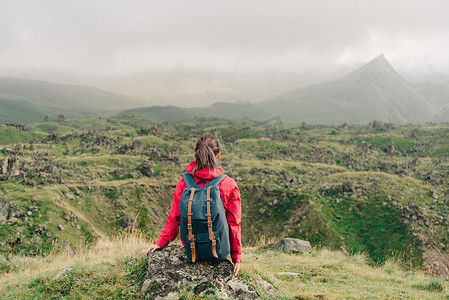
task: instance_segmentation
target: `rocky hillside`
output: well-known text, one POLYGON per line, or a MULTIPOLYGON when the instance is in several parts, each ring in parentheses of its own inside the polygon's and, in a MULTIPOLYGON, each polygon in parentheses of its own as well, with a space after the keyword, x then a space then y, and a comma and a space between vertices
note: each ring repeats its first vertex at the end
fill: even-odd
POLYGON ((350 254, 365 253, 372 264, 381 263, 398 256, 405 263, 425 270, 429 273, 449 278, 449 232, 448 213, 449 195, 447 191, 449 163, 448 126, 399 126, 388 123, 373 122, 365 126, 288 126, 284 128, 252 121, 196 118, 170 123, 147 118, 122 116, 109 119, 92 118, 30 124, 26 126, 0 125, 0 236, 0 252, 6 255, 48 255, 51 249, 68 247, 73 255, 84 245, 90 245, 100 238, 111 236, 121 230, 129 231, 133 228, 146 231, 150 238, 159 234, 171 204, 174 187, 185 166, 193 160, 193 145, 201 134, 212 133, 220 139, 223 154, 221 162, 227 173, 236 179, 242 193, 243 216, 242 231, 244 244, 248 244, 263 235, 269 237, 294 237, 310 241, 314 247, 331 247, 350 254))

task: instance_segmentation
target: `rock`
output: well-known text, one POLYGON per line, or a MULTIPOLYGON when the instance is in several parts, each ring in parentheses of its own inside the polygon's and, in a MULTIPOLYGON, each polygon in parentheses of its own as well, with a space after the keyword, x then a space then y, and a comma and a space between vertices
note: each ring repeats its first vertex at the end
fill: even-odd
POLYGON ((65 230, 64 229, 64 228, 61 224, 56 227, 61 231, 65 230))
POLYGON ((286 272, 277 272, 277 275, 291 276, 296 277, 300 277, 301 274, 300 273, 286 272))
POLYGON ((41 235, 45 230, 46 232, 46 227, 42 225, 36 225, 35 228, 34 232, 38 235, 41 235))
POLYGON ((15 203, 9 203, 6 199, 0 198, 0 221, 10 221, 14 223, 17 221, 15 217, 21 217, 23 214, 20 212, 15 203))
POLYGON ((298 251, 307 252, 311 252, 312 248, 309 242, 307 241, 302 240, 293 238, 286 238, 282 239, 277 242, 269 244, 266 245, 265 248, 269 248, 282 250, 286 252, 300 252, 298 251))
POLYGON ((6 158, 2 160, 0 160, 0 175, 6 175, 8 172, 8 159, 6 158))
POLYGON ((153 299, 178 299, 183 295, 183 291, 189 290, 198 296, 205 295, 212 296, 214 293, 216 298, 223 299, 258 299, 257 293, 251 288, 246 285, 233 275, 233 266, 231 262, 227 260, 216 262, 199 262, 193 263, 187 262, 187 258, 183 247, 174 245, 170 245, 161 251, 157 251, 150 253, 147 259, 147 271, 141 293, 146 297, 153 299))
POLYGON ((264 279, 259 275, 258 274, 259 279, 257 281, 258 286, 263 289, 266 293, 270 294, 274 294, 276 291, 275 287, 270 283, 264 279))
POLYGON ((33 234, 32 238, 31 239, 31 243, 36 244, 40 243, 41 239, 37 234, 33 234))
POLYGON ((8 219, 9 209, 10 205, 9 202, 2 198, 0 198, 0 220, 6 220, 8 219))
POLYGON ((58 114, 57 121, 57 122, 61 123, 65 123, 66 121, 66 117, 65 119, 64 115, 60 114, 59 116, 58 114))
POLYGON ((151 177, 153 175, 153 171, 151 167, 151 163, 150 162, 146 160, 141 164, 139 168, 140 168, 141 172, 144 176, 151 177))
POLYGON ((12 218, 7 220, 7 224, 12 226, 13 225, 17 224, 17 219, 16 218, 12 218))
POLYGON ((56 280, 65 274, 71 271, 72 269, 70 267, 66 267, 64 268, 58 272, 52 280, 56 280))

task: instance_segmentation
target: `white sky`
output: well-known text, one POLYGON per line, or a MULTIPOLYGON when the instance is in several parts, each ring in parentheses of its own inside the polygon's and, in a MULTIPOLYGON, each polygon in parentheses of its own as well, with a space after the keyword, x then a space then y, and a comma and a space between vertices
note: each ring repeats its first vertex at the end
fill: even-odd
POLYGON ((50 72, 83 76, 123 75, 139 72, 177 69, 175 68, 225 71, 238 70, 309 71, 340 66, 355 67, 383 53, 396 69, 403 72, 416 72, 423 73, 442 72, 449 73, 449 0, 378 0, 374 1, 356 0, 271 0, 222 0, 126 0, 121 1, 105 0, 0 0, 0 75, 35 74, 50 72))

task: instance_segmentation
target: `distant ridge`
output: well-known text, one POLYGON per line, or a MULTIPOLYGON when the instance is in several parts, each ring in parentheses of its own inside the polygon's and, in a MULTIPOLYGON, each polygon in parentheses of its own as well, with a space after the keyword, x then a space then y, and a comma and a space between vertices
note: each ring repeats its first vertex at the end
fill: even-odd
POLYGON ((143 115, 155 118, 166 121, 175 121, 190 118, 195 116, 195 114, 187 109, 180 108, 176 106, 152 106, 150 107, 144 107, 131 109, 120 112, 120 115, 143 115))
MULTIPOLYGON (((287 123, 341 124, 345 122, 355 124, 365 124, 375 120, 399 124, 412 123, 422 123, 434 120, 436 110, 411 87, 393 68, 382 54, 360 68, 347 75, 331 81, 316 84, 293 90, 267 100, 255 103, 233 103, 219 102, 204 108, 182 108, 182 115, 178 110, 175 115, 166 114, 162 116, 165 121, 178 120, 181 115, 192 116, 207 116, 212 115, 227 118, 237 118, 246 117, 256 120, 262 120, 278 115, 287 123)), ((144 114, 158 117, 154 112, 161 110, 161 107, 150 107, 123 112, 130 114, 144 114)))
POLYGON ((40 121, 47 115, 54 117, 62 113, 67 117, 84 117, 89 115, 106 116, 110 116, 122 110, 131 106, 130 101, 124 96, 105 91, 97 88, 86 86, 58 84, 44 81, 15 78, 0 77, 0 123, 10 122, 27 123, 36 121, 40 121))

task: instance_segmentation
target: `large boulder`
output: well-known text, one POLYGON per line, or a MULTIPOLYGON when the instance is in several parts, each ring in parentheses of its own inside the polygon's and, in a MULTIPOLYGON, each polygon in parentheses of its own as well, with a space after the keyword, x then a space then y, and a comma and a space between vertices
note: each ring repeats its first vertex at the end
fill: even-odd
POLYGON ((147 260, 147 270, 144 283, 142 287, 142 294, 151 299, 177 299, 186 294, 192 293, 196 296, 212 296, 221 299, 258 299, 258 295, 253 289, 246 285, 233 275, 233 266, 231 262, 227 260, 216 262, 198 262, 192 263, 188 262, 184 248, 180 246, 170 245, 162 250, 149 253, 147 260))
POLYGON ((269 248, 281 250, 288 252, 311 252, 312 250, 312 246, 311 248, 310 242, 294 238, 284 238, 280 240, 274 243, 272 243, 268 244, 264 247, 269 248))

